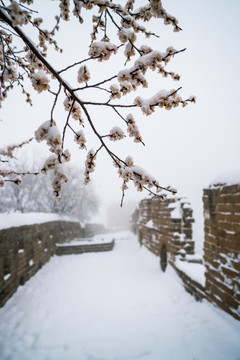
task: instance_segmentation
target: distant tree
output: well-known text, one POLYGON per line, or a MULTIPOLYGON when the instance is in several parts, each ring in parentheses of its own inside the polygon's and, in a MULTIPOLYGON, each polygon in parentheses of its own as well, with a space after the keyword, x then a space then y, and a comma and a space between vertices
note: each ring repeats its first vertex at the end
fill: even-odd
MULTIPOLYGON (((0 0, 0 56, 1 78, 0 102, 3 102, 10 90, 17 86, 21 88, 27 102, 32 105, 31 90, 25 90, 29 79, 33 89, 40 93, 47 91, 52 99, 52 107, 49 118, 35 131, 35 139, 39 142, 46 141, 51 153, 41 170, 45 172, 52 170, 54 174, 52 183, 56 197, 60 198, 63 184, 68 181, 62 165, 70 160, 70 153, 65 148, 66 131, 72 132, 74 140, 81 149, 86 149, 85 123, 98 140, 99 145, 95 150, 89 149, 86 158, 85 183, 90 182, 90 175, 94 170, 97 156, 100 150, 105 150, 113 162, 122 180, 122 200, 129 181, 133 181, 138 191, 146 190, 165 199, 158 193, 163 189, 176 193, 173 187, 163 188, 153 176, 134 164, 132 156, 122 159, 110 148, 110 141, 123 140, 127 133, 137 143, 144 144, 134 116, 130 111, 127 115, 121 111, 126 110, 133 111, 139 109, 146 115, 150 115, 158 108, 172 109, 180 105, 185 106, 190 102, 195 102, 194 95, 184 100, 179 94, 180 87, 169 90, 161 90, 146 100, 139 96, 133 100, 127 95, 140 87, 148 87, 147 70, 156 70, 160 76, 169 77, 178 82, 181 77, 165 67, 175 55, 185 50, 169 47, 164 51, 153 50, 150 45, 140 44, 141 33, 149 38, 158 36, 142 25, 155 18, 160 19, 166 24, 170 24, 176 33, 181 30, 175 17, 167 13, 160 0, 139 1, 141 6, 137 7, 134 0, 129 0, 121 4, 106 0, 56 0, 56 25, 50 30, 43 29, 43 19, 49 17, 47 2, 44 2, 45 12, 41 18, 37 10, 39 2, 32 0, 0 0), (77 19, 80 26, 91 14, 93 26, 88 53, 82 47, 80 37, 79 50, 81 57, 77 62, 59 70, 50 64, 48 46, 53 46, 58 53, 62 53, 55 39, 55 33, 59 31, 61 22, 77 19), (89 110, 92 106, 112 109, 112 115, 116 116, 125 129, 115 125, 107 134, 102 132, 98 122, 99 116, 93 116, 89 110), (94 63, 108 61, 113 56, 119 56, 125 66, 129 61, 132 65, 122 70, 117 67, 113 74, 102 74, 102 81, 95 81, 94 63), (62 93, 64 96, 63 107, 67 112, 65 124, 60 131, 55 108, 60 105, 62 93), (74 72, 78 85, 70 84, 64 79, 68 72, 74 72), (95 98, 89 93, 89 89, 95 89, 95 98)), ((20 185, 22 174, 5 162, 13 157, 14 149, 29 141, 1 149, 0 186, 7 180, 20 185)), ((87 36, 81 32, 81 26, 78 33, 68 40, 76 46, 76 37, 87 36)))
POLYGON ((75 166, 68 167, 66 172, 69 179, 64 188, 62 194, 61 201, 59 201, 52 195, 51 186, 52 181, 51 176, 45 176, 43 175, 41 180, 37 182, 37 195, 34 202, 36 211, 61 214, 75 217, 82 221, 86 221, 90 219, 91 216, 98 213, 99 205, 99 199, 97 196, 93 185, 91 183, 87 188, 84 184, 84 176, 83 171, 79 171, 75 166))
MULTIPOLYGON (((38 176, 31 174, 25 178, 21 186, 16 186, 16 184, 12 183, 7 184, 1 191, 0 212, 18 211, 23 213, 32 212, 37 212, 56 213, 69 216, 73 216, 83 222, 89 220, 90 217, 98 212, 99 204, 99 200, 94 189, 93 184, 91 184, 86 188, 84 184, 84 176, 83 171, 79 171, 76 167, 68 166, 66 172, 69 177, 69 180, 64 187, 61 201, 58 201, 53 195, 51 189, 52 178, 51 174, 47 175, 41 174, 38 176)), ((20 163, 16 162, 16 169, 25 166, 20 163)))

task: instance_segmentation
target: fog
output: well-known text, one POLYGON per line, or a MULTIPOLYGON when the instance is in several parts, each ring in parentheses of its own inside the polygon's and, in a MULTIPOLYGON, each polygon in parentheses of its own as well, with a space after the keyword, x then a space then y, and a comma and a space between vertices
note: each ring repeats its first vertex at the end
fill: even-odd
MULTIPOLYGON (((150 41, 153 48, 165 51, 166 47, 173 46, 178 49, 188 48, 185 52, 178 55, 168 64, 168 70, 177 72, 182 76, 179 84, 159 76, 155 73, 149 73, 149 89, 140 90, 133 94, 148 98, 161 89, 172 89, 182 85, 181 96, 186 99, 190 95, 196 95, 198 103, 169 111, 158 109, 149 117, 142 115, 139 110, 134 111, 145 145, 133 143, 132 138, 111 146, 123 158, 131 153, 136 164, 140 165, 157 178, 162 186, 172 185, 177 188, 180 196, 186 196, 192 204, 196 221, 194 225, 194 239, 197 243, 196 250, 201 251, 203 239, 202 189, 208 186, 215 177, 224 170, 239 167, 240 143, 239 138, 240 130, 238 102, 240 73, 239 66, 240 59, 239 40, 239 24, 240 2, 232 0, 217 0, 196 2, 188 0, 170 0, 162 2, 169 13, 176 16, 183 31, 174 34, 171 26, 164 26, 161 21, 154 20, 151 29, 160 36, 159 40, 155 38, 150 41)), ((20 141, 32 136, 37 127, 49 118, 53 99, 49 94, 32 95, 34 106, 30 109, 19 89, 9 94, 1 109, 0 118, 0 136, 1 146, 20 141)), ((95 221, 106 221, 106 208, 113 203, 121 203, 121 181, 118 176, 117 169, 112 166, 112 160, 101 151, 98 156, 96 170, 92 177, 101 201, 102 209, 95 221)), ((76 21, 63 24, 63 31, 57 35, 59 44, 64 50, 63 56, 50 51, 50 62, 58 69, 81 59, 82 49, 90 44, 90 39, 87 35, 91 26, 87 21, 81 28, 76 21)), ((89 111, 96 124, 103 130, 118 124, 119 120, 108 110, 91 107, 89 111)), ((94 78, 102 78, 103 74, 110 75, 123 68, 123 61, 113 59, 105 64, 94 63, 94 78)), ((72 144, 72 135, 67 133, 66 144, 72 154, 72 162, 83 169, 86 153, 72 144)), ((148 193, 140 193, 131 187, 126 193, 124 202, 140 201, 143 197, 148 197, 148 193)), ((56 120, 60 126, 64 124, 67 114, 62 107, 56 111, 56 120)), ((96 148, 96 142, 90 133, 87 137, 87 148, 96 148)), ((67 81, 76 83, 76 69, 68 75, 67 81)), ((36 152, 47 153, 47 148, 35 143, 36 152)), ((54 14, 55 2, 48 7, 48 15, 54 14)), ((94 100, 98 100, 94 91, 90 95, 94 100)), ((31 153, 32 145, 26 147, 31 153)), ((31 36, 28 27, 25 31, 31 36)), ((124 213, 124 207, 118 210, 124 213)), ((86 126, 85 134, 90 129, 86 126)))

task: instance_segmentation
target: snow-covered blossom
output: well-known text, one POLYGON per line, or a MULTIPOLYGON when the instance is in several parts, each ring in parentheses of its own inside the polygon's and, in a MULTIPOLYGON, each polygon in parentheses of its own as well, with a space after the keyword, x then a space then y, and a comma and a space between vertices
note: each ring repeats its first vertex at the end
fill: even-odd
POLYGON ((90 73, 87 67, 87 66, 83 65, 85 66, 81 66, 78 72, 78 76, 77 79, 79 83, 88 82, 90 78, 90 73))
POLYGON ((70 161, 70 157, 71 157, 70 153, 67 149, 58 154, 56 154, 56 153, 49 156, 46 160, 41 170, 43 173, 47 173, 49 171, 47 170, 51 170, 55 169, 56 165, 65 163, 70 161))
POLYGON ((133 88, 130 82, 124 81, 126 82, 121 82, 120 85, 120 92, 124 95, 129 94, 127 93, 131 92, 132 88, 133 88))
POLYGON ((101 41, 99 42, 95 42, 90 46, 89 55, 90 56, 94 58, 98 58, 98 61, 108 60, 113 52, 115 55, 117 51, 117 46, 113 44, 110 42, 101 41))
POLYGON ((55 121, 54 121, 49 120, 40 125, 40 126, 35 132, 35 138, 37 142, 42 142, 40 141, 46 140, 47 143, 50 147, 50 151, 59 154, 59 149, 62 143, 61 139, 61 135, 60 131, 59 131, 55 121))
POLYGON ((124 134, 123 130, 120 127, 116 126, 111 129, 109 134, 109 138, 111 141, 115 141, 120 140, 124 138, 124 134))
POLYGON ((33 72, 35 71, 33 70, 41 70, 43 69, 43 65, 41 61, 39 60, 35 54, 27 49, 26 48, 27 53, 25 57, 26 57, 26 59, 29 63, 30 71, 33 72))
POLYGON ((128 114, 126 118, 127 124, 127 130, 129 134, 130 137, 134 137, 134 142, 142 142, 142 138, 140 134, 139 130, 135 122, 134 118, 132 114, 128 114))
POLYGON ((121 97, 121 95, 120 90, 118 85, 114 84, 113 83, 110 87, 111 94, 110 98, 113 99, 117 99, 115 98, 120 99, 121 97))
POLYGON ((54 169, 54 168, 58 163, 59 165, 59 159, 57 155, 55 154, 51 155, 46 159, 46 160, 41 170, 43 173, 47 173, 48 170, 53 169, 54 169))
POLYGON ((17 75, 16 68, 12 65, 8 66, 6 66, 3 71, 1 75, 0 76, 3 82, 3 83, 9 81, 16 81, 17 79, 17 75))
POLYGON ((70 10, 69 7, 70 9, 70 1, 68 0, 60 0, 60 4, 59 5, 61 13, 62 18, 66 21, 69 21, 70 17, 69 19, 70 10))
POLYGON ((30 143, 32 140, 32 138, 29 139, 20 143, 14 144, 9 144, 8 146, 1 148, 0 149, 0 155, 10 158, 12 158, 14 157, 13 153, 15 149, 20 148, 21 148, 25 145, 30 143))
MULTIPOLYGON (((126 188, 126 183, 127 183, 131 180, 134 184, 138 191, 143 191, 144 187, 150 189, 155 186, 155 192, 158 193, 162 191, 162 189, 159 185, 159 184, 153 176, 146 172, 147 171, 138 166, 134 165, 132 157, 128 157, 125 161, 124 163, 119 163, 118 166, 118 171, 119 175, 123 180, 124 191, 126 188)), ((161 199, 164 200, 164 197, 161 196, 161 199)))
POLYGON ((50 88, 49 84, 49 80, 47 76, 43 70, 40 70, 32 76, 31 81, 32 79, 32 84, 35 90, 39 93, 40 93, 43 91, 49 90, 50 88))
POLYGON ((149 99, 144 99, 140 97, 139 96, 135 98, 134 103, 137 106, 141 107, 142 112, 146 115, 149 115, 154 112, 154 108, 157 106, 163 108, 163 107, 167 110, 169 110, 178 106, 181 104, 183 107, 186 106, 188 101, 195 101, 195 97, 192 98, 192 100, 188 99, 186 100, 182 100, 182 98, 178 95, 177 94, 177 90, 169 90, 171 91, 164 90, 159 91, 159 92, 149 99))
POLYGON ((79 145, 80 149, 84 149, 86 148, 85 143, 86 143, 86 139, 83 131, 81 130, 77 132, 76 133, 74 139, 77 144, 79 145))
POLYGON ((61 166, 63 165, 56 165, 54 169, 54 176, 52 181, 52 185, 54 194, 55 195, 57 200, 61 200, 61 198, 60 194, 63 189, 63 185, 68 181, 68 177, 66 175, 63 167, 61 166))
POLYGON ((16 177, 12 179, 12 182, 16 185, 20 185, 22 183, 22 179, 20 175, 16 176, 16 177))
POLYGON ((11 176, 14 174, 14 169, 12 168, 8 165, 4 163, 0 162, 0 176, 4 177, 11 176))
POLYGON ((91 174, 94 170, 96 165, 95 162, 96 158, 95 153, 93 149, 92 149, 88 152, 87 157, 87 158, 85 162, 85 173, 84 171, 85 179, 85 184, 88 184, 90 181, 90 172, 91 174))
POLYGON ((131 57, 135 55, 135 50, 133 46, 130 42, 128 42, 125 47, 124 55, 126 56, 127 60, 128 61, 129 61, 131 57))
POLYGON ((17 1, 12 1, 9 7, 8 8, 10 12, 12 20, 12 22, 14 26, 26 24, 29 22, 30 16, 28 12, 22 9, 19 5, 17 1))
POLYGON ((136 33, 135 35, 134 31, 128 29, 122 28, 123 29, 119 30, 118 35, 119 39, 122 43, 126 43, 129 39, 133 44, 136 40, 136 33))
POLYGON ((82 125, 83 121, 83 120, 81 116, 81 109, 79 104, 70 97, 66 97, 63 104, 64 104, 65 110, 69 112, 71 109, 71 115, 73 119, 78 120, 79 120, 82 125))
POLYGON ((129 167, 133 167, 134 163, 133 159, 130 155, 128 156, 127 157, 125 160, 126 165, 129 167))

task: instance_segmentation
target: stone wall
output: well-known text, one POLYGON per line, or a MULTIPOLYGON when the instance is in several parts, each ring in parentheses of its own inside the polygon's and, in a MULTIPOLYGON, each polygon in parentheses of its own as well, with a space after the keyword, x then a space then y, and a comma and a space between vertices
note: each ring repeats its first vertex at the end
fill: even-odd
POLYGON ((235 317, 240 320, 240 185, 220 185, 205 189, 203 198, 204 206, 205 229, 204 258, 206 269, 206 295, 207 299, 235 317))
POLYGON ((96 243, 90 244, 92 243, 81 245, 57 245, 56 248, 56 255, 60 255, 58 256, 64 255, 79 254, 91 252, 101 252, 110 251, 113 249, 115 241, 113 240, 110 242, 106 243, 104 242, 100 243, 96 243))
POLYGON ((132 229, 138 233, 139 242, 159 257, 161 266, 164 272, 168 261, 183 281, 183 285, 187 291, 194 295, 197 300, 205 298, 240 321, 240 185, 223 185, 219 184, 204 190, 203 203, 204 201, 205 234, 203 262, 199 256, 194 254, 194 242, 192 238, 192 211, 185 199, 175 198, 162 202, 156 198, 142 200, 137 211, 132 215, 132 229))
POLYGON ((0 231, 0 306, 3 306, 5 303, 17 289, 19 285, 22 285, 42 267, 51 257, 55 252, 55 244, 72 240, 73 238, 82 236, 82 230, 79 224, 75 222, 57 221, 41 224, 29 225, 5 229, 0 231))
POLYGON ((188 254, 194 254, 194 243, 192 239, 192 224, 194 221, 192 215, 192 210, 189 203, 185 199, 173 197, 163 202, 159 198, 155 197, 150 199, 145 199, 140 202, 138 213, 138 222, 137 226, 138 236, 140 244, 144 244, 150 251, 157 255, 160 255, 160 260, 162 269, 165 270, 167 263, 167 258, 174 260, 177 255, 184 257, 188 254))

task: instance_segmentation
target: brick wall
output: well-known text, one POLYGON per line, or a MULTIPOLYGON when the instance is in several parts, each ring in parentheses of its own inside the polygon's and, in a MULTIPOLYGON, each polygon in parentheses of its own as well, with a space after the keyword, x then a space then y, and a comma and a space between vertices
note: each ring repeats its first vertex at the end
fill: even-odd
POLYGON ((168 199, 164 202, 155 197, 155 198, 141 200, 140 205, 139 204, 137 225, 138 231, 139 242, 147 247, 152 252, 157 255, 160 255, 161 265, 162 269, 165 270, 167 263, 167 256, 174 260, 177 255, 184 257, 187 254, 194 254, 194 243, 192 239, 192 222, 193 224, 192 210, 188 202, 184 199, 175 197, 168 199))
POLYGON ((57 245, 56 248, 56 255, 62 256, 61 255, 79 254, 91 252, 101 252, 110 251, 113 249, 115 241, 113 239, 111 242, 105 243, 104 242, 100 243, 92 243, 81 245, 65 245, 67 246, 61 245, 62 246, 57 245))
POLYGON ((51 257, 55 252, 55 244, 72 240, 73 238, 82 236, 82 230, 78 222, 67 222, 55 221, 41 224, 30 225, 5 229, 0 231, 0 306, 3 306, 16 290, 16 289, 37 272, 51 257))
POLYGON ((219 185, 212 188, 205 189, 203 198, 204 206, 205 229, 204 258, 206 269, 206 295, 207 299, 235 317, 240 320, 240 185, 219 185))

